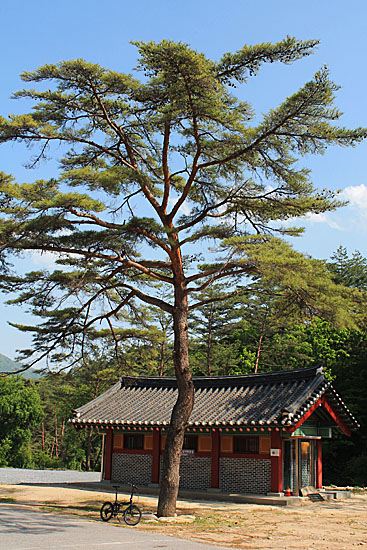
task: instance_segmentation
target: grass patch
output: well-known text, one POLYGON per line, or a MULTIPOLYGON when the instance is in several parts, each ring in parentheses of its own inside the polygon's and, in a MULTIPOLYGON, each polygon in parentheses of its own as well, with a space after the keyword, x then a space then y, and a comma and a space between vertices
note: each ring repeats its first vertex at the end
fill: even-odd
POLYGON ((196 517, 195 521, 195 525, 208 529, 215 529, 222 525, 223 523, 227 523, 225 519, 219 516, 214 516, 208 515, 210 516, 206 516, 196 517))
POLYGON ((0 497, 0 503, 15 503, 16 501, 16 499, 11 497, 0 497))
POLYGON ((230 514, 226 516, 221 513, 214 514, 211 513, 203 515, 197 516, 193 525, 200 528, 200 531, 208 531, 206 532, 215 531, 226 531, 245 527, 246 519, 236 516, 230 514))

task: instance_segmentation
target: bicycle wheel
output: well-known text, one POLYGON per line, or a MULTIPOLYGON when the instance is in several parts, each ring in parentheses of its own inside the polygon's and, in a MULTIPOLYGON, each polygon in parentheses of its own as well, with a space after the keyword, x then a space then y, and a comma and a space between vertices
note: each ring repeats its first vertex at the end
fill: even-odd
POLYGON ((124 520, 127 525, 133 526, 138 524, 141 519, 142 514, 140 509, 135 505, 130 505, 124 512, 124 520))
POLYGON ((110 502, 105 502, 102 506, 100 510, 100 516, 102 520, 106 522, 108 521, 112 518, 114 509, 113 506, 114 505, 110 502))

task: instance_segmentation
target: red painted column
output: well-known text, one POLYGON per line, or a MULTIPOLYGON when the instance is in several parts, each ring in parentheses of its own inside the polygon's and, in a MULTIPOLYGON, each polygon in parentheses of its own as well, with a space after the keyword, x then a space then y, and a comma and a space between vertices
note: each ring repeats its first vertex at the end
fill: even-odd
POLYGON ((152 463, 152 483, 159 484, 160 466, 160 444, 161 440, 160 433, 160 428, 154 428, 153 433, 153 440, 152 463))
POLYGON ((278 493, 283 491, 283 475, 282 452, 282 441, 281 436, 279 430, 272 429, 271 434, 271 449, 279 449, 279 456, 271 456, 271 492, 278 493))
POLYGON ((316 458, 316 488, 322 488, 322 440, 320 440, 322 439, 316 440, 317 460, 316 458))
POLYGON ((105 450, 104 473, 104 479, 106 480, 110 480, 111 478, 112 460, 112 447, 113 431, 110 429, 106 429, 105 450))
POLYGON ((218 429, 212 429, 211 435, 212 439, 212 444, 211 467, 211 488, 219 488, 219 483, 220 451, 220 435, 218 429))

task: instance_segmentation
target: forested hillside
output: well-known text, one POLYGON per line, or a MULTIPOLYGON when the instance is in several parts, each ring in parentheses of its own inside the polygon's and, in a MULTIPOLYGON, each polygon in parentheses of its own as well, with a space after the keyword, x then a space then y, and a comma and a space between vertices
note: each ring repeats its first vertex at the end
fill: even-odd
MULTIPOLYGON (((6 356, 0 353, 0 373, 14 373, 22 369, 22 365, 13 360, 6 356)), ((21 373, 24 378, 29 379, 35 379, 39 378, 39 374, 38 374, 32 369, 28 369, 22 373, 21 373)))

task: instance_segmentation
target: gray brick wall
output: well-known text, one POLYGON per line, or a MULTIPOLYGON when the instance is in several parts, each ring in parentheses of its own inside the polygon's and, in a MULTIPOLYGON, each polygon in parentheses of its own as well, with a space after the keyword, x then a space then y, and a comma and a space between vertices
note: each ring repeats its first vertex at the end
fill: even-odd
POLYGON ((147 485, 151 483, 152 479, 152 455, 137 454, 113 453, 112 458, 112 466, 111 481, 121 483, 134 483, 142 485, 147 485))
MULTIPOLYGON (((270 484, 271 474, 270 459, 224 458, 220 458, 220 491, 249 494, 265 494, 270 491, 270 484)), ((133 482, 144 486, 151 484, 152 468, 152 455, 113 453, 112 458, 112 467, 111 482, 128 483, 133 482)), ((197 489, 205 490, 211 487, 211 457, 182 456, 180 468, 180 487, 184 489, 197 489)))
MULTIPOLYGON (((182 456, 180 464, 180 488, 187 489, 200 489, 205 490, 211 486, 211 457, 206 457, 182 456)), ((162 475, 162 461, 161 459, 160 468, 160 479, 162 475)))
POLYGON ((198 457, 182 456, 180 466, 180 487, 187 489, 206 489, 210 487, 211 483, 211 458, 207 457, 198 457))
POLYGON ((229 492, 251 494, 265 494, 270 491, 271 473, 271 464, 270 459, 227 458, 220 458, 220 490, 224 492, 229 492))

